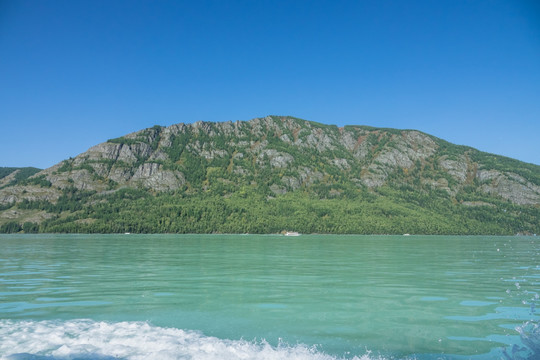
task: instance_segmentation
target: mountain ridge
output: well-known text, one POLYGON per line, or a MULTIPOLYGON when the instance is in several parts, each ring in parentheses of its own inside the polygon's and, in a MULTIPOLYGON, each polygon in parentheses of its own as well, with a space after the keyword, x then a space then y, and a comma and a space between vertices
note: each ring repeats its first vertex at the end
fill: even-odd
POLYGON ((42 170, 34 167, 0 167, 0 188, 10 185, 14 185, 21 181, 22 181, 32 176, 42 170))
MULTIPOLYGON (((417 130, 404 130, 355 125, 340 127, 313 122, 288 116, 269 116, 245 121, 179 123, 166 127, 156 126, 138 131, 95 145, 85 152, 42 171, 18 184, 0 188, 0 225, 10 223, 11 230, 30 222, 40 231, 134 232, 135 219, 130 226, 115 226, 114 216, 109 219, 95 215, 103 204, 123 203, 126 199, 117 199, 118 194, 133 191, 142 193, 149 204, 166 199, 180 209, 196 207, 196 198, 201 203, 209 199, 229 202, 229 212, 234 213, 242 194, 257 200, 259 216, 268 216, 266 206, 271 207, 294 198, 305 205, 339 201, 355 206, 363 204, 375 212, 391 204, 412 210, 398 211, 404 223, 402 227, 392 224, 379 227, 352 225, 341 231, 336 217, 328 227, 316 227, 303 232, 358 232, 392 233, 409 232, 407 228, 417 214, 445 215, 449 220, 441 220, 440 230, 430 231, 426 224, 420 233, 477 233, 472 229, 457 232, 460 219, 477 208, 479 228, 492 229, 481 232, 502 234, 538 232, 538 209, 540 205, 540 166, 480 151, 468 146, 456 145, 417 130), (422 199, 428 195, 439 201, 430 211, 422 199), (514 215, 502 216, 504 225, 491 224, 504 209, 514 215), (73 198, 79 198, 71 209, 60 209, 63 203, 73 202, 73 198), (372 202, 384 202, 377 208, 372 202)), ((225 212, 214 223, 202 228, 184 222, 180 226, 168 213, 169 225, 149 229, 158 232, 222 232, 226 229, 235 232, 275 232, 290 225, 283 218, 274 226, 229 226, 225 212)), ((331 207, 326 211, 327 219, 338 215, 331 207)), ((208 205, 207 213, 214 213, 213 205, 208 205)), ((257 222, 244 216, 242 222, 257 222)), ((393 222, 386 216, 384 224, 393 222)))

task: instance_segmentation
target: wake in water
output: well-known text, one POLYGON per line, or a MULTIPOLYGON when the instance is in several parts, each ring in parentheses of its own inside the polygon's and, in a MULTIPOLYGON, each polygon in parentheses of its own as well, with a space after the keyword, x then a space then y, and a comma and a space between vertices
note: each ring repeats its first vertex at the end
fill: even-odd
MULTIPOLYGON (((181 329, 156 327, 144 322, 122 322, 112 323, 87 320, 53 321, 18 321, 0 320, 0 360, 182 360, 186 359, 201 360, 320 360, 338 360, 343 359, 325 353, 316 348, 300 344, 292 346, 284 343, 273 346, 265 341, 230 340, 207 336, 195 331, 186 331, 181 329)), ((447 355, 421 354, 408 359, 485 359, 531 360, 540 359, 540 325, 535 322, 528 322, 517 329, 520 334, 521 343, 501 349, 495 353, 469 357, 447 355)), ((380 356, 374 356, 369 352, 360 356, 355 356, 350 360, 385 360, 380 356)))
MULTIPOLYGON (((0 360, 154 360, 168 360, 191 359, 204 360, 229 359, 280 360, 284 359, 297 360, 333 360, 337 358, 319 351, 315 348, 302 345, 292 346, 280 343, 276 348, 264 341, 227 340, 205 336, 198 332, 169 328, 156 327, 143 322, 124 322, 112 323, 87 320, 57 321, 18 321, 0 321, 0 360)), ((360 357, 354 357, 355 360, 369 360, 378 359, 367 354, 360 357)))
POLYGON ((513 346, 503 350, 503 353, 508 360, 531 360, 540 359, 540 325, 536 322, 530 321, 521 326, 516 329, 520 335, 521 341, 523 345, 513 345, 513 346))

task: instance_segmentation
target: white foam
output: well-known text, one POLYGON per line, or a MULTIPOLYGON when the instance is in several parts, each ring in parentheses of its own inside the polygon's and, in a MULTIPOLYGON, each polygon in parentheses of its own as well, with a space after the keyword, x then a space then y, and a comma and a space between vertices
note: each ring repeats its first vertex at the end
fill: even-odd
MULTIPOLYGON (((217 359, 243 360, 247 359, 262 360, 280 360, 284 359, 299 360, 333 360, 337 358, 309 346, 281 344, 273 347, 265 341, 229 340, 206 336, 198 332, 171 328, 156 327, 144 322, 120 322, 112 323, 87 320, 53 321, 18 321, 0 320, 0 360, 9 360, 150 360, 154 359, 165 360, 190 359, 204 360, 217 359)), ((368 353, 360 357, 354 357, 355 360, 369 360, 374 359, 368 353)))

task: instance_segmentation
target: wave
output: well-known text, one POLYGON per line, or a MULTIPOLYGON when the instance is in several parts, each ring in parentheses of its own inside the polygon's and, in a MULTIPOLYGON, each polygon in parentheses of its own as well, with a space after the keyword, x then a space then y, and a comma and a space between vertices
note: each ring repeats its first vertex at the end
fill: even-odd
MULTIPOLYGON (((230 340, 207 336, 197 331, 158 327, 145 322, 108 322, 80 319, 64 321, 55 320, 39 321, 24 321, 0 320, 0 360, 192 360, 219 360, 343 360, 346 359, 325 353, 315 346, 301 344, 291 345, 281 342, 276 347, 263 340, 230 340)), ((484 359, 527 360, 540 359, 540 325, 535 322, 527 322, 515 329, 520 333, 521 342, 505 348, 494 349, 491 353, 478 356, 460 356, 428 354, 417 354, 407 359, 484 359)), ((369 351, 361 355, 346 358, 352 360, 384 360, 389 358, 374 355, 369 351)))
MULTIPOLYGON (((164 360, 194 359, 201 360, 227 359, 282 360, 331 360, 340 359, 307 345, 290 345, 281 343, 274 347, 265 341, 230 340, 207 336, 199 332, 170 328, 157 327, 145 322, 99 322, 91 320, 49 321, 20 321, 0 320, 0 360, 151 360, 155 359, 164 360)), ((366 360, 383 359, 380 357, 373 357, 369 352, 359 357, 355 355, 354 360, 366 360)))

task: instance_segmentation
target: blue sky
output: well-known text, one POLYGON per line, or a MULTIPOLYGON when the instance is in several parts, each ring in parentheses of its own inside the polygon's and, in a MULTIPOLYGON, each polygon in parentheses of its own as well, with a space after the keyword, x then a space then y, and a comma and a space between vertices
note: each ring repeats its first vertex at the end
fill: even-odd
POLYGON ((243 120, 269 115, 289 115, 329 124, 417 129, 455 143, 540 165, 540 4, 536 1, 503 0, 371 1, 302 1, 231 0, 215 1, 23 0, 19 1, 3 0, 0 4, 0 166, 32 166, 45 168, 85 151, 91 146, 156 124, 165 126, 181 122, 243 120))

